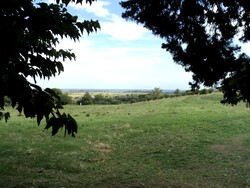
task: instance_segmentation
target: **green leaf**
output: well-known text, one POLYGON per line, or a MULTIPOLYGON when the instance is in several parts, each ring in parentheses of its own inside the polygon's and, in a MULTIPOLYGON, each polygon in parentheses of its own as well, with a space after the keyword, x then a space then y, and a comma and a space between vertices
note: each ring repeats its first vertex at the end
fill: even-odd
POLYGON ((41 113, 37 114, 37 124, 40 125, 40 123, 43 118, 43 114, 39 114, 41 113))
POLYGON ((52 128, 52 135, 53 137, 56 133, 57 135, 57 133, 59 130, 59 129, 63 127, 63 125, 61 121, 59 120, 61 119, 56 119, 56 120, 53 125, 52 128))
POLYGON ((63 105, 62 107, 61 103, 57 103, 59 104, 56 104, 56 108, 59 109, 63 109, 63 105))
POLYGON ((5 113, 0 111, 0 119, 1 121, 4 117, 6 124, 7 122, 10 117, 10 113, 8 112, 5 113))
POLYGON ((63 127, 63 124, 60 118, 52 117, 51 117, 48 122, 45 128, 46 129, 52 128, 52 136, 56 134, 59 130, 59 129, 63 127))
POLYGON ((4 113, 5 122, 7 123, 7 122, 10 117, 10 113, 9 112, 5 112, 7 113, 4 113))
POLYGON ((68 134, 71 134, 73 138, 74 136, 75 138, 75 133, 77 133, 78 126, 74 118, 69 114, 68 115, 67 120, 67 124, 65 128, 65 135, 66 133, 66 128, 68 132, 68 134))
POLYGON ((54 117, 48 118, 47 116, 46 120, 47 124, 45 128, 46 129, 48 129, 53 126, 53 123, 54 125, 56 121, 56 117, 54 117))
POLYGON ((43 91, 45 91, 51 95, 52 96, 58 99, 59 101, 60 99, 60 98, 53 89, 47 88, 43 91))
POLYGON ((39 91, 42 91, 41 87, 35 84, 30 83, 30 85, 39 91))

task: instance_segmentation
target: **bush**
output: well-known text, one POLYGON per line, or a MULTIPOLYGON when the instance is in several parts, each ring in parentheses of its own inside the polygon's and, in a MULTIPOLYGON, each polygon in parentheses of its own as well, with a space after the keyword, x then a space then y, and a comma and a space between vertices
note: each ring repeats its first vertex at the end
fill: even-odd
POLYGON ((152 100, 160 99, 164 98, 165 93, 159 88, 154 88, 154 90, 152 90, 149 94, 149 98, 152 100))
POLYGON ((96 104, 104 105, 113 104, 124 104, 140 102, 154 100, 172 97, 177 97, 186 95, 201 94, 210 93, 214 90, 210 89, 197 90, 193 91, 192 90, 182 91, 178 89, 177 89, 172 93, 165 93, 159 88, 153 88, 155 89, 146 94, 132 94, 120 95, 112 96, 100 94, 95 95, 92 97, 87 91, 84 95, 84 96, 77 101, 77 104, 87 105, 96 104))
POLYGON ((90 96, 89 92, 86 92, 82 98, 78 101, 77 100, 77 104, 88 105, 93 104, 93 100, 91 94, 90 96))
POLYGON ((61 105, 73 104, 73 101, 71 97, 67 95, 69 94, 66 93, 65 94, 61 94, 59 95, 61 103, 61 105))
POLYGON ((199 91, 199 94, 208 94, 213 92, 213 89, 209 88, 211 89, 203 89, 199 91))
POLYGON ((55 100, 57 104, 63 105, 72 104, 73 102, 72 98, 70 96, 69 97, 67 93, 63 93, 60 89, 56 88, 51 89, 60 97, 60 100, 56 98, 53 99, 55 100))

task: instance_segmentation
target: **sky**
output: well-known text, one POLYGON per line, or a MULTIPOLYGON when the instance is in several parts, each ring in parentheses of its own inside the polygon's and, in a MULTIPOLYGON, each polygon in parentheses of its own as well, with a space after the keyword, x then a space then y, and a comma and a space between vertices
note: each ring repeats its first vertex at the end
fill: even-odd
MULTIPOLYGON (((119 5, 119 1, 113 0, 99 0, 92 3, 92 5, 86 4, 80 5, 70 4, 68 8, 70 14, 77 15, 80 21, 91 19, 95 20, 98 19, 102 29, 89 35, 85 34, 81 37, 79 41, 75 42, 68 39, 63 39, 58 48, 68 49, 72 49, 76 56, 76 60, 70 61, 66 60, 64 63, 64 72, 59 75, 48 80, 38 80, 38 84, 44 88, 48 87, 66 89, 152 89, 156 87, 163 89, 181 89, 185 90, 190 89, 188 84, 192 79, 192 74, 185 72, 181 66, 174 63, 170 54, 161 48, 163 40, 155 36, 148 30, 134 22, 127 21, 121 17, 123 10, 119 5)), ((53 0, 47 0, 47 2, 53 2, 53 0)))

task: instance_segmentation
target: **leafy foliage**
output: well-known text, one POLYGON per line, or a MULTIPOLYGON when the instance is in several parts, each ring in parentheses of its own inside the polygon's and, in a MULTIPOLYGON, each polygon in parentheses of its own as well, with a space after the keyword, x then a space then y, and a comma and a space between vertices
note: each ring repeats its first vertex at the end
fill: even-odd
POLYGON ((0 120, 5 119, 6 123, 10 117, 10 113, 9 112, 3 113, 5 112, 0 111, 0 120))
POLYGON ((171 92, 167 93, 162 90, 159 88, 155 88, 151 91, 146 93, 140 93, 134 94, 136 93, 126 94, 108 95, 98 94, 91 96, 89 92, 86 92, 81 98, 77 100, 77 104, 80 105, 93 105, 91 104, 100 105, 113 105, 124 104, 141 102, 146 101, 161 99, 166 98, 176 97, 188 95, 201 94, 206 94, 211 93, 215 90, 211 89, 206 89, 191 91, 181 91, 177 89, 173 92, 171 92))
POLYGON ((224 0, 204 0, 200 1, 192 0, 173 0, 169 1, 165 0, 128 0, 120 2, 125 11, 122 16, 127 19, 130 19, 142 24, 156 35, 164 39, 165 41, 162 47, 171 53, 175 62, 183 66, 185 70, 193 72, 193 83, 190 83, 193 89, 199 88, 200 83, 206 86, 212 86, 220 83, 221 88, 224 93, 224 98, 223 103, 237 104, 241 100, 249 102, 250 98, 249 86, 250 80, 250 57, 241 51, 241 44, 250 41, 250 6, 249 1, 245 0, 232 1, 224 0))
POLYGON ((53 88, 52 90, 54 90, 54 91, 59 98, 54 98, 54 99, 56 103, 56 104, 60 105, 64 105, 71 104, 73 103, 72 99, 67 93, 63 93, 62 90, 61 90, 57 88, 53 88))
POLYGON ((92 97, 89 92, 86 92, 79 102, 80 104, 85 105, 93 104, 93 102, 92 97))
MULTIPOLYGON (((1 55, 0 78, 0 108, 4 111, 4 96, 11 98, 12 107, 25 114, 26 117, 37 118, 38 125, 45 116, 47 123, 46 128, 52 127, 52 135, 56 134, 59 128, 65 127, 65 131, 74 136, 77 130, 77 125, 74 119, 69 115, 61 115, 55 102, 54 98, 59 98, 57 94, 51 89, 42 90, 39 86, 28 81, 27 78, 31 76, 36 84, 36 77, 50 79, 51 77, 61 73, 64 69, 61 60, 69 59, 70 60, 75 59, 75 54, 69 49, 58 49, 59 40, 65 38, 69 38, 75 41, 79 39, 84 32, 90 33, 96 31, 100 28, 98 21, 88 20, 79 23, 77 16, 70 15, 67 10, 67 6, 70 2, 75 3, 82 3, 84 0, 56 0, 56 2, 50 4, 42 2, 37 3, 32 0, 24 0, 20 1, 10 0, 2 4, 0 10, 0 49, 1 55), (54 120, 56 117, 57 121, 54 120)), ((95 0, 86 0, 86 3, 91 3, 95 0)))

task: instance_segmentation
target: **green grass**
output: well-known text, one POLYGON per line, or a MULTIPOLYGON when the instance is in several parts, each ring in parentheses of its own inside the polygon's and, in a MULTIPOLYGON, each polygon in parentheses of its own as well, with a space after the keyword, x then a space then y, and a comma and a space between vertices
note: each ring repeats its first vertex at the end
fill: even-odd
POLYGON ((210 95, 188 96, 125 105, 103 106, 66 106, 64 110, 75 117, 79 125, 79 131, 76 138, 63 137, 63 131, 52 137, 50 131, 46 131, 43 126, 37 127, 35 120, 28 120, 13 111, 7 125, 4 121, 0 122, 1 143, 0 148, 0 187, 151 187, 234 187, 250 187, 250 109, 245 108, 244 103, 235 107, 220 105, 221 95, 217 93, 210 95))

